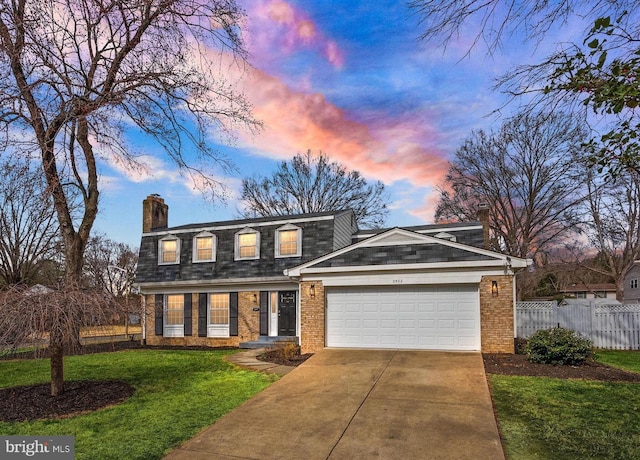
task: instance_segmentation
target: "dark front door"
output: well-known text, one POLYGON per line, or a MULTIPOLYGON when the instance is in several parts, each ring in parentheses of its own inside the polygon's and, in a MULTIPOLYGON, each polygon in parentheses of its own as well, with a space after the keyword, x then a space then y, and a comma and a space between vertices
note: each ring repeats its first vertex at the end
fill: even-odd
POLYGON ((278 294, 278 335, 283 336, 295 336, 296 332, 296 291, 280 291, 278 294))

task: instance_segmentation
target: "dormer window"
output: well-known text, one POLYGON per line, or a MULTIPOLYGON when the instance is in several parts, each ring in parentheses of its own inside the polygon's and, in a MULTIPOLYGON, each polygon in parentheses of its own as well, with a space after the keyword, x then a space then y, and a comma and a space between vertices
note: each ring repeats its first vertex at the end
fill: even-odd
POLYGON ((300 257, 302 254, 302 231, 300 228, 290 224, 288 224, 276 230, 275 241, 275 257, 279 258, 286 257, 300 257))
POLYGON ((235 260, 254 259, 259 259, 260 255, 259 247, 260 245, 260 233, 250 228, 247 228, 235 234, 235 260))
POLYGON ((180 241, 177 237, 173 236, 168 236, 158 241, 159 243, 158 262, 160 265, 173 264, 179 264, 180 247, 180 241))
POLYGON ((214 262, 216 259, 216 236, 208 232, 202 232, 194 237, 193 242, 193 263, 204 262, 214 262))

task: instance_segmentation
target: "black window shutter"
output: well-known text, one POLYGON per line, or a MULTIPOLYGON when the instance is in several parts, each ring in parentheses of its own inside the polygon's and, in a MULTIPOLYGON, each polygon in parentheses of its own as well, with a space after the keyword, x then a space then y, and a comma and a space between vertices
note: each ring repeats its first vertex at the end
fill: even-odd
POLYGON ((155 336, 163 336, 163 325, 164 303, 164 294, 155 294, 155 336))
POLYGON ((269 300, 269 292, 265 291, 261 291, 260 294, 260 335, 266 336, 269 334, 268 327, 269 300))
POLYGON ((230 296, 229 303, 229 332, 230 336, 238 336, 238 292, 232 292, 228 295, 230 296))
POLYGON ((192 296, 189 292, 188 294, 184 294, 184 313, 183 317, 184 327, 184 336, 192 336, 192 296))
POLYGON ((200 293, 198 301, 198 337, 207 337, 207 300, 208 294, 204 293, 200 293))

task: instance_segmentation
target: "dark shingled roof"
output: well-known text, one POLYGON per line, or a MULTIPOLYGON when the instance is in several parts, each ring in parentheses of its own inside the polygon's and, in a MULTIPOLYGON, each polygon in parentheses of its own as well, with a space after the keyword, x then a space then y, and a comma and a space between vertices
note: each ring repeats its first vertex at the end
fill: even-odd
POLYGON ((430 263, 464 261, 495 260, 491 256, 470 252, 465 250, 437 244, 415 244, 417 245, 363 247, 354 249, 350 251, 314 265, 314 267, 374 266, 376 265, 422 263, 430 263))

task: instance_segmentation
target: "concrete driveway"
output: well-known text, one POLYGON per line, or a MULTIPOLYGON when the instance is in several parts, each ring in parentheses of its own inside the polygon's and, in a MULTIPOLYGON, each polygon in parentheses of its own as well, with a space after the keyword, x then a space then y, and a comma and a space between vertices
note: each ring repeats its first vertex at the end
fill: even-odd
POLYGON ((383 350, 325 349, 274 384, 222 418, 216 423, 168 455, 166 459, 310 459, 504 459, 480 353, 383 350))

